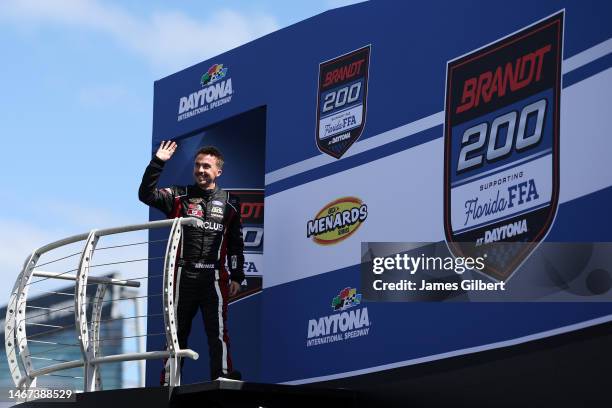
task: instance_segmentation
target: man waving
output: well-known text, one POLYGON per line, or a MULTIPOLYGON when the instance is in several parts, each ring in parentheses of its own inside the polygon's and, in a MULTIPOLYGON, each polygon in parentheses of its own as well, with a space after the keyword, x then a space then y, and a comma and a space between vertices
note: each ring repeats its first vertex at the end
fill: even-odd
MULTIPOLYGON (((198 227, 184 226, 184 233, 181 242, 179 267, 177 272, 178 290, 176 295, 177 309, 177 333, 180 349, 186 348, 192 322, 199 308, 202 313, 209 346, 210 367, 211 379, 225 378, 240 379, 240 372, 233 370, 229 349, 229 338, 226 324, 228 297, 236 294, 240 289, 240 284, 244 279, 244 257, 239 202, 217 186, 216 180, 222 173, 224 161, 222 153, 213 146, 202 147, 195 155, 193 172, 195 184, 187 186, 175 186, 158 189, 157 184, 165 164, 173 155, 178 145, 173 141, 163 141, 146 169, 139 190, 139 200, 166 213, 169 218, 182 217, 194 217, 201 221, 198 227)), ((166 374, 163 370, 161 381, 167 383, 166 374)))

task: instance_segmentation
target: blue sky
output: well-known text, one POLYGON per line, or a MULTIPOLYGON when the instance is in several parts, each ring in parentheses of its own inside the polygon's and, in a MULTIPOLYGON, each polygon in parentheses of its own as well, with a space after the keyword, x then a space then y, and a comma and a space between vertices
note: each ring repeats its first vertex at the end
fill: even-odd
MULTIPOLYGON (((143 170, 149 159, 152 118, 153 81, 256 38, 330 9, 353 2, 340 0, 319 0, 290 2, 274 0, 209 2, 190 0, 174 2, 158 0, 143 1, 129 0, 3 0, 0 4, 0 48, 2 52, 0 83, 0 138, 2 142, 2 188, 0 192, 0 272, 12 283, 28 253, 40 245, 93 228, 145 222, 148 215, 147 208, 136 200, 136 193, 143 170)), ((9 287, 0 292, 0 303, 6 303, 9 287)))

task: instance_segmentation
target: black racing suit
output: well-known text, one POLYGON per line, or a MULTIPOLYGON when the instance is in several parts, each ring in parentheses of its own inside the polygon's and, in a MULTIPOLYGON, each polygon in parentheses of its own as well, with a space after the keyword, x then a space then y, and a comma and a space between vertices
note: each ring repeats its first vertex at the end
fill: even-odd
POLYGON ((229 279, 241 283, 244 279, 243 265, 244 267, 243 242, 240 215, 240 205, 237 199, 218 187, 213 190, 203 190, 196 185, 184 186, 173 186, 169 188, 158 189, 157 184, 165 163, 154 157, 146 169, 139 190, 139 198, 143 203, 161 210, 170 218, 181 217, 194 217, 203 221, 203 227, 183 226, 179 266, 176 275, 179 282, 175 300, 177 307, 177 333, 180 349, 186 348, 192 322, 199 307, 202 313, 209 346, 211 380, 232 373, 232 363, 229 351, 229 338, 226 323, 229 286, 229 279), (226 256, 231 274, 229 276, 226 266, 226 256))

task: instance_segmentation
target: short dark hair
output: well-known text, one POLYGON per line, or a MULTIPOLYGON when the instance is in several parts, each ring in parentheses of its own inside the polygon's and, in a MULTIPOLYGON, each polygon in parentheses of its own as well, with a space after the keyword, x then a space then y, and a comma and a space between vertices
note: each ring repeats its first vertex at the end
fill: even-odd
POLYGON ((209 155, 215 157, 217 160, 217 165, 221 170, 222 168, 224 163, 224 159, 223 155, 220 150, 213 146, 204 146, 198 150, 194 157, 194 161, 196 159, 198 155, 202 154, 205 155, 209 155))

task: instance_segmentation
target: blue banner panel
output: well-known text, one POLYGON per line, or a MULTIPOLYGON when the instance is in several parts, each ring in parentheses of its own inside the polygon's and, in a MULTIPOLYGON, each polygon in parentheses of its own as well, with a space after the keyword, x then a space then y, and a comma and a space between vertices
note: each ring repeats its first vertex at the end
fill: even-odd
MULTIPOLYGON (((541 242, 612 242, 612 218, 608 214, 612 191, 612 174, 609 157, 612 146, 608 123, 612 105, 612 2, 551 1, 467 2, 437 1, 429 2, 372 1, 328 11, 176 73, 155 83, 152 147, 169 138, 179 140, 179 156, 164 174, 164 183, 190 183, 193 150, 211 140, 226 152, 229 166, 220 181, 223 187, 263 189, 266 213, 262 260, 265 270, 262 292, 232 306, 230 326, 238 340, 236 365, 254 381, 301 383, 359 374, 508 345, 612 320, 610 303, 505 303, 411 302, 383 303, 366 301, 360 283, 361 242, 398 242, 469 243, 452 255, 475 255, 511 228, 504 245, 523 240, 530 249, 496 261, 487 272, 488 279, 505 283, 541 242)), ((612 273, 604 268, 598 276, 605 281, 612 273)), ((248 238, 259 244, 256 228, 248 238)), ((150 262, 151 276, 160 265, 150 262)), ((199 353, 207 348, 196 340, 199 353)), ((161 215, 152 210, 152 220, 161 215)))

